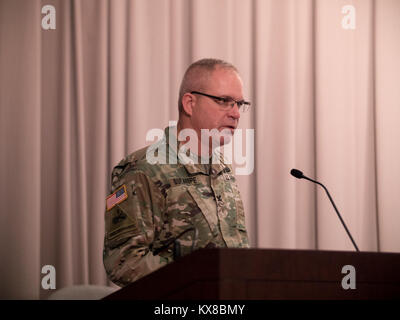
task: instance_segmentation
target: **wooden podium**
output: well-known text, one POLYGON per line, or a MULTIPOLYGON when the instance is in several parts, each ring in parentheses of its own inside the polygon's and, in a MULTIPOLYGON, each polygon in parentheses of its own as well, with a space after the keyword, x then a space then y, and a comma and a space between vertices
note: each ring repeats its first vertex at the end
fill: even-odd
POLYGON ((257 249, 201 249, 162 268, 106 297, 105 300, 144 300, 153 299, 162 300, 166 299, 193 300, 230 300, 299 299, 400 299, 400 253, 352 252, 342 251, 283 250, 257 249), (342 280, 349 272, 342 273, 342 268, 347 265, 353 266, 355 270, 355 289, 343 289, 342 280))

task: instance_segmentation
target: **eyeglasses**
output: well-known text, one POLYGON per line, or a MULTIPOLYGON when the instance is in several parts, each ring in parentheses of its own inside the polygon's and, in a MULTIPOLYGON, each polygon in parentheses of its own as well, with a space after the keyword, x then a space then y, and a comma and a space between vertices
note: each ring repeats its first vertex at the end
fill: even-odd
POLYGON ((243 100, 237 101, 231 97, 219 97, 211 95, 196 91, 192 91, 189 93, 193 94, 197 94, 202 95, 208 97, 212 99, 217 103, 225 110, 229 110, 229 109, 234 107, 235 104, 237 104, 239 111, 244 112, 248 111, 250 107, 251 103, 243 100))

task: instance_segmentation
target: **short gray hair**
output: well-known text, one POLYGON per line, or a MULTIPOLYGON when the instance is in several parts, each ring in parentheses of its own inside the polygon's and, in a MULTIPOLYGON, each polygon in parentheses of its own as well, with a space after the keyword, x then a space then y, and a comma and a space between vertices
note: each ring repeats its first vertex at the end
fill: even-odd
POLYGON ((185 93, 190 92, 196 90, 203 90, 204 82, 204 77, 210 76, 213 71, 218 67, 225 69, 229 69, 233 70, 238 73, 238 71, 236 67, 230 63, 220 59, 206 58, 197 61, 191 64, 187 69, 183 77, 180 87, 179 93, 178 104, 179 112, 183 111, 182 99, 185 93))

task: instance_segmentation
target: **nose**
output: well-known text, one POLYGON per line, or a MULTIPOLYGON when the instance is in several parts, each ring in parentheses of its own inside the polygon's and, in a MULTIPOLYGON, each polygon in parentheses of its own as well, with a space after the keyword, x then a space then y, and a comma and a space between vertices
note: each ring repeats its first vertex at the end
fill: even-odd
POLYGON ((241 114, 240 113, 239 108, 236 102, 232 108, 231 108, 229 112, 229 116, 230 116, 235 119, 239 119, 241 114))

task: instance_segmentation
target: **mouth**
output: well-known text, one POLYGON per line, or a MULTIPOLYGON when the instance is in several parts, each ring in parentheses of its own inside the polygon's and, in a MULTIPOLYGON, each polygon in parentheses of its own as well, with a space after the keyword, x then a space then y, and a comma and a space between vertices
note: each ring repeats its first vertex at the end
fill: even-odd
POLYGON ((225 129, 230 129, 228 130, 234 131, 236 128, 236 126, 232 125, 225 125, 227 126, 222 126, 221 129, 221 131, 225 129))

